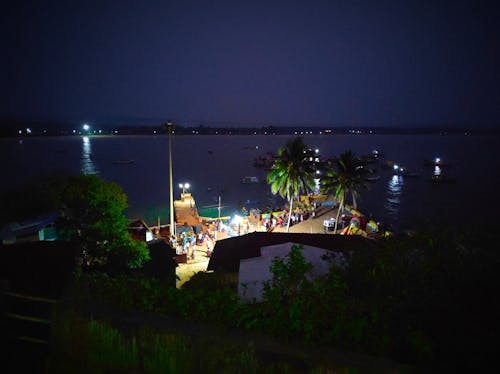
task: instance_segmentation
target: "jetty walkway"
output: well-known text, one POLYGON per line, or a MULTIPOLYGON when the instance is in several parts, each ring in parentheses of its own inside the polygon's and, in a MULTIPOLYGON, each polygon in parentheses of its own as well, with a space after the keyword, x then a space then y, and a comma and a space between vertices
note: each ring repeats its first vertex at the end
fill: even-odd
POLYGON ((181 193, 181 200, 174 200, 175 221, 178 225, 182 225, 186 224, 189 226, 197 226, 202 224, 202 220, 198 213, 195 201, 191 193, 181 193))

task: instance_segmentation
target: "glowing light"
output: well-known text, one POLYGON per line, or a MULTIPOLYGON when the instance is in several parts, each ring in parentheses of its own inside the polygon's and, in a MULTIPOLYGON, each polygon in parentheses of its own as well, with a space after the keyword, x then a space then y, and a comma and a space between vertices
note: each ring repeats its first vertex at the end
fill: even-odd
POLYGON ((181 187, 183 195, 185 192, 186 194, 186 190, 190 188, 190 184, 188 183, 179 183, 179 187, 180 189, 181 187))
POLYGON ((441 161, 441 160, 438 156, 435 160, 435 163, 440 163, 441 161))
POLYGON ((85 123, 82 127, 84 131, 88 131, 90 128, 90 126, 89 125, 85 123))
POLYGON ((394 170, 398 170, 399 168, 399 167, 396 163, 393 167, 394 170))
POLYGON ((19 130, 18 133, 21 134, 22 134, 22 130, 19 130))
POLYGON ((239 225, 243 222, 243 218, 241 216, 237 215, 236 214, 233 218, 232 223, 235 224, 239 225))
POLYGON ((32 132, 32 130, 30 128, 26 128, 26 132, 27 134, 31 134, 32 132))
POLYGON ((315 153, 318 154, 319 153, 319 149, 315 149, 315 153))

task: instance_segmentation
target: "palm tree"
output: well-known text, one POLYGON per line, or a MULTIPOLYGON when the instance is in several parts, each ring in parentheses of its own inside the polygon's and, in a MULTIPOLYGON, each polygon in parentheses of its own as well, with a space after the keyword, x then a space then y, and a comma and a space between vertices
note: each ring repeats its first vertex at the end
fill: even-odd
POLYGON ((312 162, 308 161, 312 155, 311 152, 300 137, 287 141, 284 147, 280 148, 278 152, 278 157, 267 177, 267 181, 271 186, 271 193, 278 194, 289 201, 289 213, 286 231, 289 232, 290 221, 293 205, 293 199, 297 197, 302 193, 314 189, 314 172, 312 162))
POLYGON ((359 197, 361 188, 367 188, 367 177, 371 172, 365 161, 357 157, 350 151, 346 151, 339 156, 333 159, 331 169, 327 171, 326 176, 321 180, 322 190, 329 195, 333 193, 335 198, 339 203, 335 225, 334 232, 336 232, 340 213, 344 208, 346 197, 349 192, 351 192, 354 209, 357 209, 357 200, 359 197))

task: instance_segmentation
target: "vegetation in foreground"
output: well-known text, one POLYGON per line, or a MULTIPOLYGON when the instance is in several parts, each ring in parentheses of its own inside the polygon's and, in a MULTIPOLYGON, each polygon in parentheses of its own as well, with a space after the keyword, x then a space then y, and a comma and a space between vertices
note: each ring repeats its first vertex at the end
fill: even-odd
POLYGON ((313 347, 327 346, 391 358, 412 365, 450 370, 487 367, 494 354, 493 333, 499 308, 489 302, 495 298, 500 281, 497 269, 500 261, 491 237, 465 236, 441 232, 387 240, 379 249, 371 253, 353 253, 347 268, 339 268, 332 264, 329 275, 311 280, 307 275, 311 265, 304 260, 300 248, 294 247, 286 261, 275 260, 271 269, 275 278, 265 286, 264 302, 246 304, 239 301, 233 284, 220 274, 197 274, 181 289, 163 288, 152 279, 135 279, 127 276, 113 277, 100 273, 80 273, 77 279, 75 294, 82 295, 90 286, 92 299, 130 309, 144 310, 225 329, 234 328, 238 330, 313 347))

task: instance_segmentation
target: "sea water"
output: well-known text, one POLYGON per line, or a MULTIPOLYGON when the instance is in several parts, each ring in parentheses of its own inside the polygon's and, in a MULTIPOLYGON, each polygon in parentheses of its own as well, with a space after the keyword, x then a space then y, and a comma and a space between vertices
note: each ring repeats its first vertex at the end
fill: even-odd
MULTIPOLYGON (((351 149, 356 155, 368 155, 376 148, 384 156, 379 162, 369 166, 378 169, 379 180, 369 184, 369 189, 361 191, 361 197, 358 201, 359 210, 379 221, 398 229, 416 228, 422 225, 463 224, 472 220, 495 220, 499 206, 496 193, 500 182, 500 139, 496 137, 477 136, 365 135, 306 135, 303 140, 311 149, 318 149, 321 157, 326 159, 351 149), (423 165, 423 160, 440 157, 442 161, 453 165, 441 169, 447 177, 455 179, 456 183, 436 184, 429 182, 434 170, 423 165), (382 170, 381 163, 391 160, 418 174, 415 178, 394 176, 390 170, 382 170)), ((121 185, 129 197, 128 217, 144 218, 149 224, 168 221, 169 200, 168 141, 166 136, 143 136, 116 136, 12 138, 0 140, 0 158, 3 170, 2 191, 22 185, 39 174, 61 170, 77 173, 94 174, 121 185)), ((267 152, 277 153, 278 148, 294 136, 213 136, 195 135, 189 136, 173 136, 172 142, 174 198, 180 198, 179 183, 188 183, 201 213, 215 213, 220 196, 223 215, 233 214, 243 206, 249 208, 272 209, 283 206, 284 201, 278 196, 271 194, 269 185, 265 182, 268 171, 253 167, 254 158, 267 152), (243 177, 256 177, 259 183, 242 183, 243 177)))

